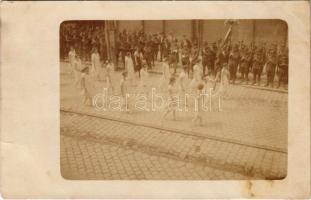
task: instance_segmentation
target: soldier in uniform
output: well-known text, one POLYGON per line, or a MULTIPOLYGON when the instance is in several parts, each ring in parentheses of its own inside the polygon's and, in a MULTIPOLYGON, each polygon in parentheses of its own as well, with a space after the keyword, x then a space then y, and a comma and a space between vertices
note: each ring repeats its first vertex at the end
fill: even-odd
POLYGON ((241 53, 240 68, 241 76, 242 80, 241 82, 247 81, 246 82, 247 85, 248 83, 248 74, 250 69, 251 63, 251 58, 252 60, 250 49, 249 51, 246 47, 241 53))
POLYGON ((288 52, 286 48, 284 46, 283 49, 281 53, 278 58, 278 77, 279 75, 278 86, 277 85, 278 89, 281 85, 282 82, 285 85, 287 83, 288 75, 288 52))
POLYGON ((203 72, 203 76, 206 76, 207 74, 208 58, 208 54, 209 48, 207 43, 205 41, 204 46, 202 50, 202 58, 203 72))
POLYGON ((174 49, 171 53, 169 57, 169 64, 174 70, 174 74, 176 74, 178 59, 178 50, 176 49, 174 49))
POLYGON ((137 47, 135 52, 134 53, 134 58, 135 68, 134 68, 136 73, 138 73, 138 77, 140 78, 140 71, 142 67, 143 54, 142 53, 140 48, 138 47, 137 47))
POLYGON ((233 83, 234 85, 235 82, 237 70, 240 59, 240 55, 239 50, 237 45, 235 45, 229 56, 229 62, 228 66, 229 64, 230 77, 231 83, 233 83))
POLYGON ((170 44, 168 40, 169 39, 164 39, 164 42, 162 42, 162 47, 161 45, 162 51, 162 58, 164 58, 164 57, 168 58, 170 53, 170 44))
POLYGON ((152 65, 151 64, 153 55, 152 52, 152 45, 151 41, 148 41, 145 46, 144 51, 147 64, 149 69, 151 69, 152 65))
POLYGON ((263 57, 262 52, 259 48, 255 53, 253 59, 253 67, 252 65, 253 73, 253 85, 257 83, 259 86, 260 84, 260 77, 262 69, 263 63, 263 57))
POLYGON ((189 50, 185 45, 182 50, 181 57, 182 66, 185 67, 186 67, 188 75, 189 75, 189 72, 190 58, 189 50))
POLYGON ((194 45, 191 52, 190 59, 190 66, 188 72, 189 70, 188 74, 189 72, 190 74, 190 69, 193 73, 193 69, 194 65, 198 62, 197 61, 199 54, 199 50, 197 46, 198 45, 194 45))
POLYGON ((274 76, 277 63, 277 57, 275 49, 273 49, 271 48, 268 52, 267 57, 266 68, 267 78, 267 82, 265 86, 266 87, 270 85, 272 88, 273 86, 274 76))
POLYGON ((219 50, 216 57, 215 64, 215 78, 216 76, 215 80, 217 80, 217 77, 219 77, 224 63, 227 63, 227 54, 225 49, 219 49, 219 50))
POLYGON ((207 46, 203 52, 202 51, 203 55, 202 54, 203 60, 202 62, 203 66, 203 76, 213 74, 214 72, 214 64, 215 60, 214 59, 214 55, 211 49, 207 46), (206 70, 207 68, 207 72, 206 74, 206 70))

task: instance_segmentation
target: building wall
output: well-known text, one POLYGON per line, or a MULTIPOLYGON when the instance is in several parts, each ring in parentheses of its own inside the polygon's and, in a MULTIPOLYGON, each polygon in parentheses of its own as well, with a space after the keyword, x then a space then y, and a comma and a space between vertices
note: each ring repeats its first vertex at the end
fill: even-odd
POLYGON ((144 22, 144 29, 146 33, 152 33, 150 34, 157 33, 162 33, 163 31, 163 24, 162 20, 147 20, 145 21, 144 22))
POLYGON ((279 20, 272 20, 274 21, 268 20, 258 20, 256 21, 255 32, 255 41, 258 42, 265 42, 265 41, 269 43, 273 42, 274 43, 278 43, 280 44, 286 41, 287 35, 287 26, 286 22, 279 20))
POLYGON ((169 21, 165 21, 165 24, 166 34, 172 33, 177 39, 181 39, 183 36, 184 35, 189 39, 191 40, 192 38, 192 27, 191 20, 167 20, 169 21))
MULTIPOLYGON (((287 33, 287 27, 286 23, 280 20, 239 20, 238 25, 234 25, 232 34, 232 38, 233 42, 242 41, 247 44, 253 41, 257 43, 259 42, 278 43, 280 44, 286 41, 287 33)), ((223 39, 229 27, 224 25, 225 20, 202 20, 202 40, 210 43, 215 42, 220 39, 223 39)), ((184 35, 191 40, 193 32, 192 29, 192 20, 165 20, 165 33, 167 34, 172 33, 176 38, 181 39, 184 35)), ((159 33, 163 31, 163 26, 161 20, 144 20, 144 29, 146 33, 159 33)), ((133 21, 129 21, 123 20, 119 22, 119 29, 121 32, 124 28, 129 31, 133 31, 138 30, 142 28, 142 20, 133 21)))
POLYGON ((140 20, 120 20, 119 23, 119 31, 123 31, 124 29, 130 32, 137 31, 141 29, 142 27, 142 21, 140 20))

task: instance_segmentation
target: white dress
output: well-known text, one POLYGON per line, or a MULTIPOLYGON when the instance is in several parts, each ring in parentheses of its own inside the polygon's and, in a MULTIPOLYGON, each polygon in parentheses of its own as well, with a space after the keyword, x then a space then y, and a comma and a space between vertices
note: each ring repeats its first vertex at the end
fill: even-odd
POLYGON ((140 71, 140 78, 139 87, 141 92, 145 93, 147 89, 147 83, 149 75, 146 69, 144 68, 143 67, 140 71))
POLYGON ((92 53, 91 57, 91 61, 92 65, 90 72, 91 76, 98 78, 99 78, 99 74, 101 69, 100 57, 98 53, 92 53))
POLYGON ((229 84, 229 71, 227 69, 223 68, 221 71, 221 76, 220 85, 219 92, 221 95, 225 95, 224 94, 229 84))
POLYGON ((76 54, 74 50, 72 51, 73 50, 69 51, 68 57, 69 59, 70 69, 70 73, 74 72, 75 58, 76 54))
POLYGON ((163 79, 164 80, 169 80, 171 76, 171 75, 168 63, 164 62, 162 65, 163 79))
POLYGON ((186 80, 187 76, 185 72, 183 70, 179 75, 178 79, 179 81, 179 88, 180 92, 185 92, 186 88, 186 80))
POLYGON ((126 66, 126 70, 128 74, 128 78, 129 80, 133 80, 134 78, 134 64, 132 58, 128 56, 126 56, 125 59, 126 66))
POLYGON ((80 81, 81 77, 82 63, 80 59, 76 59, 74 63, 74 85, 79 88, 81 88, 81 86, 80 81))
POLYGON ((203 73, 202 70, 201 66, 199 64, 195 64, 197 65, 194 65, 193 72, 193 78, 190 84, 191 88, 192 91, 195 92, 196 92, 197 88, 196 88, 198 84, 202 81, 202 77, 201 79, 203 73))
POLYGON ((112 74, 114 70, 114 68, 113 64, 109 63, 108 65, 107 63, 106 70, 106 78, 107 88, 111 88, 112 86, 112 74))

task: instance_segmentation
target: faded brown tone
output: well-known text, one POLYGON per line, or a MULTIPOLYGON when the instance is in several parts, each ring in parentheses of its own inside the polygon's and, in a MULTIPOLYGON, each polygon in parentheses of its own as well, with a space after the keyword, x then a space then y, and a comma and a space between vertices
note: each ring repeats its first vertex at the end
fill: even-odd
POLYGON ((282 81, 288 79, 287 32, 287 24, 280 20, 247 20, 147 20, 125 21, 111 20, 65 21, 60 26, 60 36, 61 116, 60 120, 61 136, 61 173, 64 178, 74 180, 86 179, 119 180, 218 180, 254 179, 275 180, 285 179, 287 172, 287 131, 288 106, 287 82, 282 81), (186 111, 196 107, 192 97, 186 107, 177 113, 174 120, 165 117, 166 109, 149 110, 154 106, 153 97, 150 93, 153 89, 157 91, 156 97, 170 97, 166 88, 171 86, 167 79, 173 77, 177 79, 177 83, 183 85, 182 91, 177 85, 178 95, 183 98, 182 92, 194 96, 193 85, 201 83, 213 98, 203 100, 208 104, 213 105, 209 111, 202 112, 202 125, 198 128, 193 122, 194 111, 186 111), (119 110, 102 110, 96 105, 98 95, 121 95, 125 90, 130 94, 143 95, 147 100, 144 110, 135 103, 135 97, 129 99, 130 113, 119 110), (225 63, 229 64, 229 83, 223 82, 227 78, 223 72, 226 68, 225 63), (223 84, 227 84, 224 95, 220 94, 223 84), (120 88, 120 81, 128 85, 124 88, 120 88), (129 80, 122 78, 126 71, 129 80), (120 150, 119 154, 113 153, 115 149, 120 150), (89 73, 84 73, 83 69, 89 69, 89 73), (217 100, 220 107, 216 109, 217 100), (113 59, 109 64, 108 58, 113 59), (79 78, 79 74, 86 78, 79 78))
POLYGON ((74 197, 85 198, 122 198, 126 197, 155 198, 215 198, 244 197, 253 196, 257 198, 307 198, 310 194, 310 171, 309 102, 310 98, 309 94, 310 70, 309 11, 307 2, 247 2, 242 4, 237 2, 174 2, 163 4, 156 2, 115 2, 111 3, 87 2, 80 3, 66 2, 17 2, 11 3, 3 2, 1 6, 1 17, 3 21, 1 36, 1 73, 6 75, 1 77, 2 101, 2 111, 1 142, 1 191, 6 198, 39 198, 70 198, 74 197), (209 182, 193 181, 189 182, 167 181, 121 181, 66 181, 60 175, 58 150, 60 145, 59 130, 59 60, 58 31, 60 22, 70 19, 129 19, 150 19, 163 17, 167 19, 188 18, 209 18, 213 19, 226 18, 277 18, 287 20, 289 28, 290 64, 299 65, 299 70, 291 70, 290 74, 288 118, 289 142, 288 150, 289 159, 288 168, 289 172, 286 180, 268 181, 251 181, 251 188, 248 181, 223 181, 209 182), (33 103, 36 96, 45 97, 33 103), (26 76, 16 76, 22 73, 26 76), (38 22, 43 25, 38 27, 38 22), (133 8, 136 12, 133 16, 133 8))

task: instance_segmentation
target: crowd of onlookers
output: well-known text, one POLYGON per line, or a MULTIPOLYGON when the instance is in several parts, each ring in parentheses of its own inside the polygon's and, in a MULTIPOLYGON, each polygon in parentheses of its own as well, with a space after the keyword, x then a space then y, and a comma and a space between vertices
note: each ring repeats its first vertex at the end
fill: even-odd
MULTIPOLYGON (((288 78, 288 50, 285 44, 267 43, 256 44, 252 43, 247 44, 242 41, 233 44, 230 39, 225 41, 219 40, 213 43, 204 42, 201 45, 197 40, 191 41, 185 36, 178 39, 171 33, 165 35, 162 33, 149 34, 145 33, 141 30, 130 32, 123 30, 117 35, 116 42, 116 51, 114 52, 117 59, 116 67, 124 68, 125 60, 125 56, 131 56, 134 62, 134 67, 135 71, 140 71, 144 64, 150 69, 154 67, 156 61, 168 62, 168 63, 175 73, 178 68, 186 68, 188 73, 191 74, 196 63, 200 62, 203 67, 203 76, 211 75, 216 76, 220 71, 223 65, 227 63, 229 70, 231 83, 235 83, 236 79, 240 78, 242 82, 260 84, 261 75, 266 74, 267 78, 266 86, 272 86, 276 76, 279 87, 281 83, 287 84, 288 78), (252 80, 249 80, 249 74, 252 74, 252 80), (241 76, 237 77, 238 73, 241 76)), ((101 60, 106 60, 107 58, 104 27, 98 26, 81 26, 69 25, 61 29, 61 57, 64 58, 68 53, 70 47, 74 47, 77 53, 85 61, 90 59, 92 50, 97 49, 101 60)))
POLYGON ((61 59, 65 59, 67 57, 71 47, 75 49, 76 53, 80 55, 82 60, 85 61, 90 60, 92 51, 93 48, 97 48, 102 59, 107 59, 106 45, 105 36, 105 31, 104 26, 95 23, 91 24, 90 23, 83 25, 75 23, 68 23, 62 25, 60 31, 60 53, 61 59))

